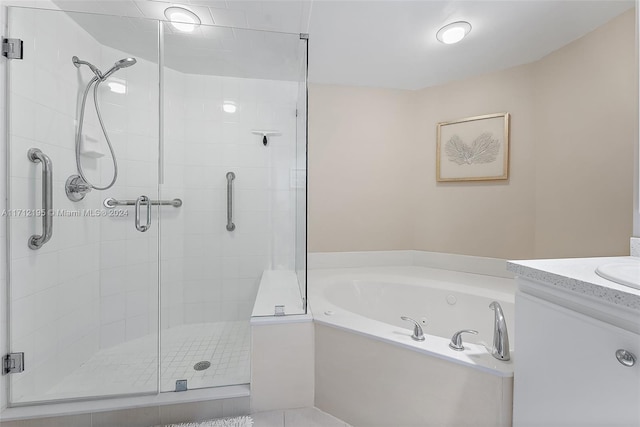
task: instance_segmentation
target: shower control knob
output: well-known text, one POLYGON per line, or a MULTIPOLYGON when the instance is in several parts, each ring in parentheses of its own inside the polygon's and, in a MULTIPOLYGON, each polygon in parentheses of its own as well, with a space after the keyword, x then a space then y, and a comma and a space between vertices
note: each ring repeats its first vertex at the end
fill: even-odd
POLYGON ((615 354, 618 361, 623 365, 627 367, 632 367, 635 365, 636 361, 636 356, 632 353, 626 350, 622 349, 618 349, 615 354))

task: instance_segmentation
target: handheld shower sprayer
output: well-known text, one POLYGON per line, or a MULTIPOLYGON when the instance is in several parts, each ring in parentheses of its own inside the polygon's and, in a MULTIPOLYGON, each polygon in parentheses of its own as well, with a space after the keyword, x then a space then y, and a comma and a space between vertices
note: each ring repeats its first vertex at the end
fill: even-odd
POLYGON ((122 68, 126 68, 134 65, 138 61, 134 58, 125 58, 116 62, 113 67, 103 74, 102 81, 106 80, 108 77, 117 71, 122 68))
POLYGON ((122 59, 116 62, 107 72, 103 73, 95 66, 87 61, 81 60, 76 56, 73 56, 72 59, 73 64, 78 68, 82 65, 88 66, 95 75, 101 82, 107 79, 111 75, 120 69, 132 66, 132 65, 136 64, 137 60, 131 57, 122 59))
POLYGON ((75 138, 75 156, 78 175, 73 175, 68 178, 65 186, 67 197, 73 201, 81 201, 91 189, 100 190, 105 190, 111 188, 115 183, 118 176, 118 166, 114 150, 104 124, 99 107, 98 96, 98 89, 99 85, 120 69, 132 66, 137 62, 135 58, 130 57, 119 60, 110 69, 103 73, 95 66, 87 61, 81 60, 76 56, 72 56, 72 62, 77 69, 86 64, 95 75, 89 82, 85 88, 79 113, 79 117, 77 131, 75 138), (101 187, 91 183, 84 174, 81 161, 81 151, 82 133, 84 121, 84 115, 87 97, 92 85, 93 85, 94 104, 99 123, 111 154, 114 169, 112 181, 107 185, 101 187))

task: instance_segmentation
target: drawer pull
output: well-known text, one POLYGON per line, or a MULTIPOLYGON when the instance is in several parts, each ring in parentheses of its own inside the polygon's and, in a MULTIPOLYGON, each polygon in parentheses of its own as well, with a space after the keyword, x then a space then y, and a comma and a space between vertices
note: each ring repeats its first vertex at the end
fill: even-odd
POLYGON ((623 365, 627 367, 631 367, 635 365, 636 361, 636 356, 632 353, 626 350, 622 349, 618 349, 615 354, 618 361, 623 365))

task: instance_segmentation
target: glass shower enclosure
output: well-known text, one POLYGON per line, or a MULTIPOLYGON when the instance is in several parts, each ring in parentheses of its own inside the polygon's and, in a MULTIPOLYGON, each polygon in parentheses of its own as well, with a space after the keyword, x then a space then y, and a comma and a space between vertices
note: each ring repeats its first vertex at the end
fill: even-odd
POLYGON ((250 383, 250 316, 306 313, 306 101, 307 39, 302 35, 200 25, 186 29, 164 21, 18 7, 8 8, 9 37, 23 40, 23 59, 10 59, 8 77, 8 202, 9 340, 11 352, 24 352, 24 371, 9 376, 11 406, 57 401, 155 393, 250 383), (283 303, 262 307, 254 305, 259 291, 273 293, 266 300, 283 303))

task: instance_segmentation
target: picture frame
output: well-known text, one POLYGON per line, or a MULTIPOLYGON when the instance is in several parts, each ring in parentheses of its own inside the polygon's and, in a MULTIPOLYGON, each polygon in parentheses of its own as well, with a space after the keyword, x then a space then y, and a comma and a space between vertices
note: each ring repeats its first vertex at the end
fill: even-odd
POLYGON ((508 180, 509 174, 510 113, 496 113, 437 123, 436 166, 436 182, 485 181, 508 180))

